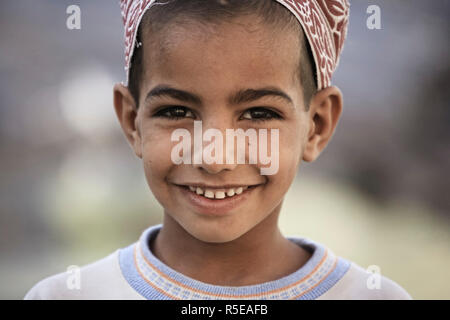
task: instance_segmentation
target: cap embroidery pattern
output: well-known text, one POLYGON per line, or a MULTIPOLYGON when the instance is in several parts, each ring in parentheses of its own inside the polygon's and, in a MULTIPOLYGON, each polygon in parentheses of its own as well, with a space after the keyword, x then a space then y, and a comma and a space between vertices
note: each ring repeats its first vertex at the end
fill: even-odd
MULTIPOLYGON (((348 0, 274 0, 286 7, 299 21, 304 31, 311 48, 315 61, 318 91, 331 85, 331 78, 333 73, 338 65, 339 59, 347 33, 350 6, 348 0)), ((125 68, 128 82, 131 60, 134 50, 137 45, 136 38, 138 27, 144 14, 157 0, 120 0, 120 4, 124 26, 125 50, 125 68)))

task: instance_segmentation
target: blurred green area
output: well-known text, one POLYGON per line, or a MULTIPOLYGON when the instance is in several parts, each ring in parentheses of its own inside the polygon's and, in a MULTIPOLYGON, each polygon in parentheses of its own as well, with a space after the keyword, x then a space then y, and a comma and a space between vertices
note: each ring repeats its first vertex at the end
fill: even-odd
POLYGON ((447 267, 450 263, 450 252, 449 248, 450 238, 450 224, 447 218, 418 203, 400 200, 384 204, 377 203, 350 185, 341 184, 328 180, 321 180, 314 177, 305 178, 300 176, 287 195, 280 219, 280 226, 285 235, 300 235, 323 243, 338 255, 352 261, 366 269, 371 265, 379 266, 382 274, 396 282, 408 291, 414 299, 450 299, 450 275, 447 267))

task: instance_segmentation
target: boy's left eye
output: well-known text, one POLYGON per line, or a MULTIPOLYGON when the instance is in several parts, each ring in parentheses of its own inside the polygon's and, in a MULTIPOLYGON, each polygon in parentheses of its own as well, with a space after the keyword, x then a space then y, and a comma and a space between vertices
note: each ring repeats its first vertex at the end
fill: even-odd
POLYGON ((281 119, 281 116, 277 113, 273 111, 263 107, 255 107, 248 110, 243 114, 243 118, 254 121, 265 121, 275 119, 281 119))

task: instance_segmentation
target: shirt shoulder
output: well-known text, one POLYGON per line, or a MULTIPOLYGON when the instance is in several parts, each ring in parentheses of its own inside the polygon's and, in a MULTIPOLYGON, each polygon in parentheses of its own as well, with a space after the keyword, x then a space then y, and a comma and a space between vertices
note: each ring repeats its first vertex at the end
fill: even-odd
POLYGON ((109 255, 101 259, 87 265, 77 268, 71 269, 67 272, 62 272, 48 277, 35 284, 26 294, 24 300, 85 300, 108 299, 143 299, 128 283, 123 276, 119 264, 119 258, 120 248, 109 255))
POLYGON ((384 276, 380 273, 373 273, 369 272, 354 262, 350 262, 350 268, 346 273, 336 284, 320 297, 317 299, 328 300, 411 300, 413 299, 407 291, 396 282, 384 276))

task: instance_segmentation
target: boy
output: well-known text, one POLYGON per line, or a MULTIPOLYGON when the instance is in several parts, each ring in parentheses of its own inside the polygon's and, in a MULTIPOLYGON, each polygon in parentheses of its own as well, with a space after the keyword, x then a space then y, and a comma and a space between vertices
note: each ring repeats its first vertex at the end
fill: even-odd
POLYGON ((412 299, 404 289, 388 278, 380 276, 379 286, 373 288, 370 274, 356 264, 335 255, 321 243, 298 237, 284 238, 277 223, 284 197, 302 160, 310 162, 316 159, 332 137, 342 110, 342 95, 338 88, 330 85, 331 76, 337 65, 347 30, 349 6, 346 0, 158 0, 122 0, 121 5, 125 29, 125 54, 128 85, 117 84, 114 88, 114 106, 121 126, 136 155, 142 160, 149 187, 164 209, 163 224, 147 228, 137 242, 81 269, 81 285, 79 290, 69 290, 66 285, 67 275, 63 273, 42 280, 27 293, 25 299, 412 299), (238 145, 236 161, 234 155, 234 129, 238 140, 244 131, 250 142, 238 145))

